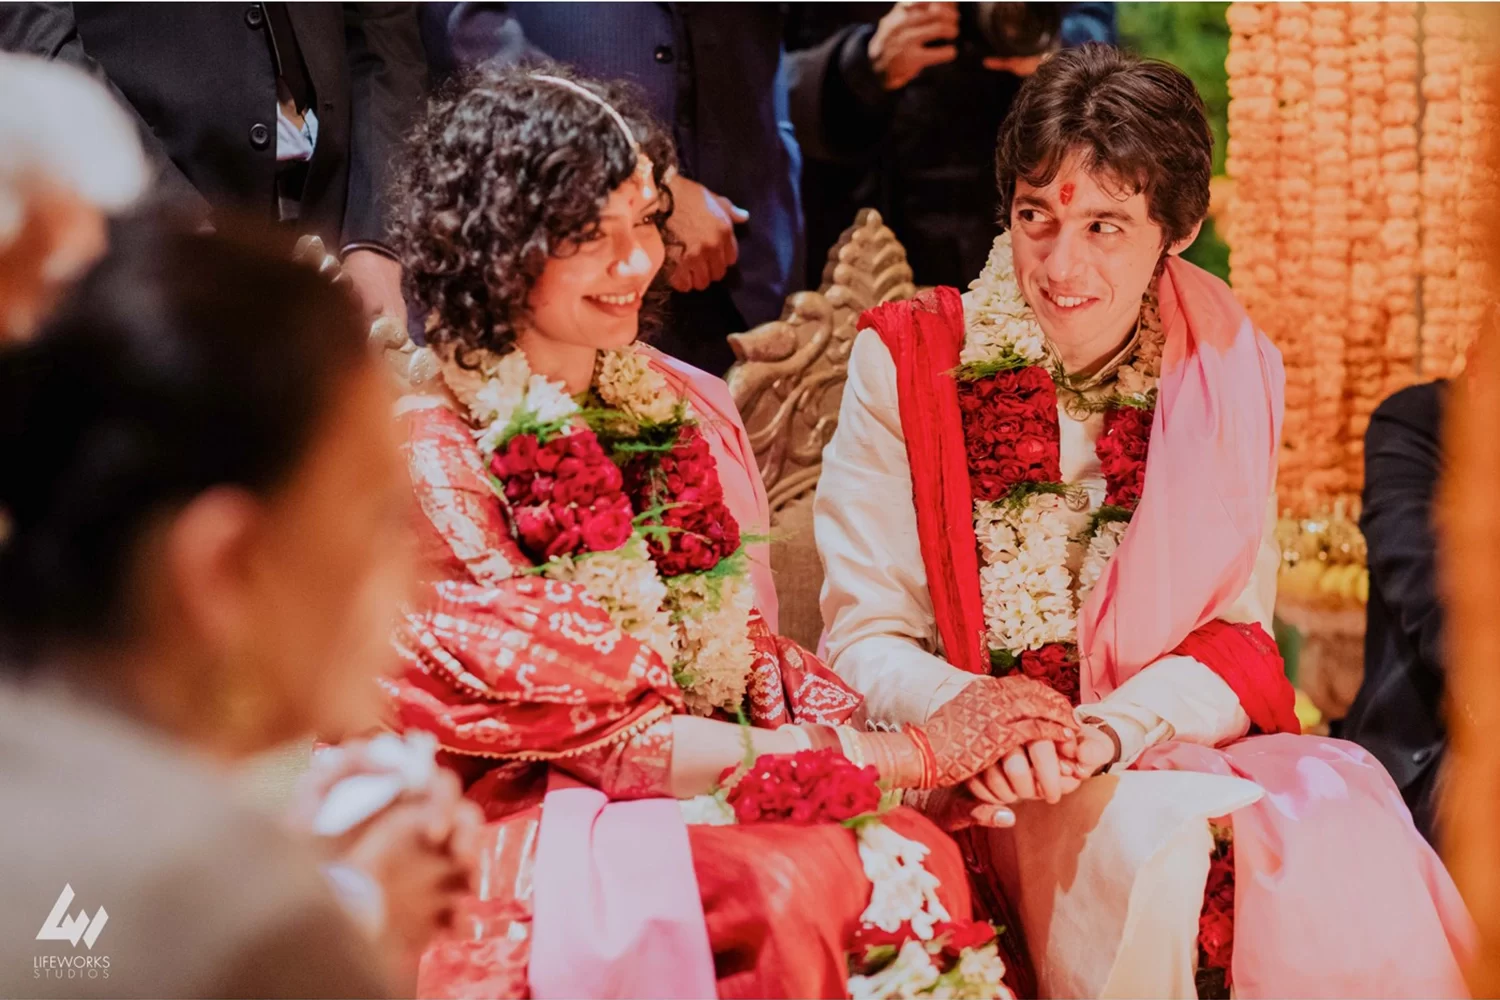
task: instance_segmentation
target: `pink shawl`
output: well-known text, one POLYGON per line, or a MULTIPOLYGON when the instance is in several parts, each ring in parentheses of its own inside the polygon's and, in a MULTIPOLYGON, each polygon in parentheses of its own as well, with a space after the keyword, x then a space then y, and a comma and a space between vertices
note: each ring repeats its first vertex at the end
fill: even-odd
POLYGON ((553 770, 543 805, 535 864, 533 938, 528 980, 535 998, 701 998, 717 996, 716 974, 686 828, 678 803, 670 798, 609 802, 604 793, 553 770))
POLYGON ((1178 646, 1193 631, 1208 622, 1243 590, 1251 575, 1264 530, 1267 502, 1273 491, 1283 409, 1284 375, 1279 351, 1259 332, 1223 281, 1172 256, 1159 282, 1159 308, 1166 340, 1142 497, 1119 549, 1078 615, 1082 700, 1097 701, 1139 671, 1178 646))

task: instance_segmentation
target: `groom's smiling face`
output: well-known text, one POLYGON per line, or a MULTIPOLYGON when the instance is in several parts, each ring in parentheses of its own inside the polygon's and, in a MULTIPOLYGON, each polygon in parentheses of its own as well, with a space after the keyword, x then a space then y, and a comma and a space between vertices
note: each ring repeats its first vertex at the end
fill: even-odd
POLYGON ((1060 347, 1079 347, 1095 343, 1117 344, 1129 334, 1138 317, 1141 301, 1164 251, 1177 253, 1191 243, 1191 238, 1164 249, 1162 228, 1149 218, 1147 196, 1103 171, 1089 171, 1081 155, 1068 155, 1048 185, 1037 187, 1017 177, 1010 218, 1015 269, 1022 293, 1035 312, 1046 335, 1060 347))

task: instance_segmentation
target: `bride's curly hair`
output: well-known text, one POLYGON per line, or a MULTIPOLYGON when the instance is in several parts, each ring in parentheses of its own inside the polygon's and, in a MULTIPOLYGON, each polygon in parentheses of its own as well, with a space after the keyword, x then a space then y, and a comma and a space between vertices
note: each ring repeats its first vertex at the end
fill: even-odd
MULTIPOLYGON (((537 72, 568 78, 593 91, 618 110, 653 163, 662 206, 655 220, 664 237, 672 205, 664 180, 677 159, 672 141, 629 86, 592 81, 560 66, 534 65, 516 69, 477 69, 462 76, 436 94, 410 135, 396 191, 392 241, 404 268, 406 294, 428 313, 428 343, 452 347, 460 359, 482 349, 502 355, 513 349, 518 325, 524 321, 530 294, 549 257, 565 255, 597 229, 603 204, 637 169, 635 153, 607 111, 566 87, 531 78, 537 72)), ((643 333, 655 322, 668 289, 664 273, 657 276, 641 313, 643 333)))

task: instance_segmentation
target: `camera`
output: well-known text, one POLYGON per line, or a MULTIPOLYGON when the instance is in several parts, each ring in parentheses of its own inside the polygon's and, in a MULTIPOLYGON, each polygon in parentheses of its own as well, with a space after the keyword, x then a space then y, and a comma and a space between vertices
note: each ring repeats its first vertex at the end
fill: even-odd
POLYGON ((959 53, 980 57, 1016 57, 1040 55, 1059 47, 1061 27, 1061 3, 1044 3, 960 2, 959 7, 959 53))

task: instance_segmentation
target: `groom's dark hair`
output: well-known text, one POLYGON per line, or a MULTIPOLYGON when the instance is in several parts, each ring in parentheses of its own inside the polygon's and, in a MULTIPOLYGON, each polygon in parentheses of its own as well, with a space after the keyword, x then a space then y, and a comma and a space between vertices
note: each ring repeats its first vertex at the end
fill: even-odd
POLYGON ((1186 237, 1208 212, 1213 140, 1202 99, 1185 73, 1166 62, 1143 59, 1107 45, 1093 43, 1061 51, 1043 63, 1022 87, 1001 131, 996 158, 1002 227, 1009 228, 1012 200, 1018 178, 1038 188, 1050 184, 1070 153, 1083 153, 1091 171, 1102 171, 1130 193, 1145 193, 1150 218, 1162 228, 1165 245, 1186 237))

